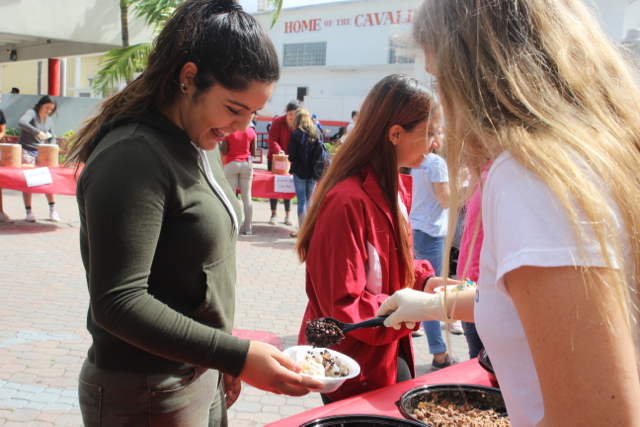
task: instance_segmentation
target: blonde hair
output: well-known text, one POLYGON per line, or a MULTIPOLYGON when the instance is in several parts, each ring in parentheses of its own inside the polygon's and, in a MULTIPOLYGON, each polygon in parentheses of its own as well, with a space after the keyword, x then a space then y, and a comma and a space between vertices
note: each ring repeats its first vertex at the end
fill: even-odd
POLYGON ((314 141, 319 139, 318 127, 314 124, 310 114, 306 109, 302 108, 298 108, 295 113, 293 125, 294 129, 298 128, 308 134, 310 140, 314 141))
MULTIPOLYGON (((630 328, 635 337, 638 312, 629 293, 629 278, 624 275, 625 264, 631 262, 636 283, 640 273, 640 95, 629 67, 618 50, 604 34, 594 18, 580 0, 513 0, 507 1, 451 0, 425 0, 414 14, 413 36, 433 65, 430 72, 436 76, 447 121, 445 151, 451 177, 452 212, 456 212, 461 202, 460 187, 453 178, 462 165, 469 165, 478 177, 485 160, 506 151, 525 168, 534 172, 558 197, 580 242, 588 235, 585 227, 592 227, 607 266, 616 281, 605 285, 617 296, 621 309, 629 315, 630 328), (622 243, 615 226, 614 214, 606 208, 611 205, 610 199, 618 205, 631 245, 632 259, 624 260, 622 254, 622 243), (572 203, 578 203, 586 215, 587 226, 582 223, 572 203), (608 247, 614 249, 614 256, 609 255, 608 247)), ((457 215, 450 215, 449 230, 453 230, 457 215)), ((588 282, 588 290, 596 290, 593 282, 588 282)), ((448 263, 444 260, 446 278, 448 263)))

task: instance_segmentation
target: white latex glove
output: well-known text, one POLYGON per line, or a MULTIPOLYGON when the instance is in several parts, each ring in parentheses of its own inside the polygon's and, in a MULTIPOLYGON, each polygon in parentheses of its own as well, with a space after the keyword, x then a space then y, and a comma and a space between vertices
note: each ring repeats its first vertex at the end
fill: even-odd
POLYGON ((404 322, 410 327, 409 323, 416 323, 427 320, 432 320, 447 321, 447 317, 444 310, 443 301, 443 293, 432 294, 421 292, 411 289, 403 289, 396 292, 381 305, 376 315, 377 316, 389 315, 383 324, 388 327, 392 326, 396 329, 400 329, 400 324, 404 322))
POLYGON ((46 139, 47 137, 45 133, 41 131, 40 131, 37 136, 40 139, 46 139))

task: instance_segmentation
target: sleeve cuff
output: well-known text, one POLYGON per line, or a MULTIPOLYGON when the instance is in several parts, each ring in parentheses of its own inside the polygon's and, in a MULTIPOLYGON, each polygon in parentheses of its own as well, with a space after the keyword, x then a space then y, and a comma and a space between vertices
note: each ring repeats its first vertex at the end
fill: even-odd
POLYGON ((225 333, 220 332, 214 345, 215 349, 210 362, 209 367, 230 375, 236 378, 240 375, 246 361, 249 349, 250 340, 241 339, 225 333))

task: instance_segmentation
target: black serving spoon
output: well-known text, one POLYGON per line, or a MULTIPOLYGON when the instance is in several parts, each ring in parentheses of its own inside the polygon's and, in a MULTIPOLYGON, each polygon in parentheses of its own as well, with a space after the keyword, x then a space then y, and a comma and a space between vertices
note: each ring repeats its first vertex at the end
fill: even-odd
POLYGON ((346 323, 339 321, 335 318, 325 317, 325 320, 333 323, 341 329, 344 334, 358 329, 370 327, 378 327, 383 326, 384 321, 389 315, 382 316, 373 318, 363 321, 355 323, 346 323))
POLYGON ((305 336, 308 343, 315 347, 330 347, 340 343, 346 333, 358 329, 368 327, 377 327, 382 326, 384 321, 389 316, 382 316, 355 323, 344 323, 334 318, 326 317, 320 318, 307 323, 307 327, 305 331, 305 336))

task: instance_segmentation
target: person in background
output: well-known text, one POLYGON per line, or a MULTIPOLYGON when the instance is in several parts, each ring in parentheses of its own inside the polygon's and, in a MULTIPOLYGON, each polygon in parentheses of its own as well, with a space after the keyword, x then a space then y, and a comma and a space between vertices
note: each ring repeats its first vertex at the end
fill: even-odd
MULTIPOLYGON (((491 162, 489 162, 482 167, 482 173, 480 181, 477 177, 471 177, 472 192, 466 203, 464 222, 464 230, 462 234, 456 272, 458 278, 462 280, 467 279, 477 283, 480 275, 480 254, 484 237, 484 231, 481 218, 481 199, 482 187, 488 175, 491 162)), ((479 352, 484 346, 476 328, 475 323, 471 322, 462 322, 462 327, 464 331, 464 335, 468 345, 470 358, 476 358, 479 352)))
MULTIPOLYGON (((354 129, 349 141, 334 156, 331 166, 319 183, 300 230, 296 248, 300 261, 306 263, 306 292, 309 300, 302 321, 298 341, 300 345, 305 343, 306 321, 324 317, 331 317, 350 323, 372 318, 380 305, 388 296, 404 288, 424 289, 425 283, 442 283, 441 279, 433 278, 434 272, 428 261, 415 261, 412 254, 409 213, 411 206, 411 177, 398 173, 400 167, 418 167, 428 146, 427 129, 434 125, 433 119, 437 114, 437 104, 424 85, 410 76, 396 74, 385 77, 374 86, 365 99, 361 112, 361 124, 354 129)), ((332 348, 356 360, 362 369, 359 376, 344 383, 341 388, 322 397, 325 404, 413 378, 415 374, 411 333, 416 325, 402 325, 397 330, 382 328, 366 328, 351 332, 338 344, 332 348)))
POLYGON ((351 112, 351 119, 349 123, 346 128, 345 135, 345 136, 351 132, 354 128, 358 119, 359 111, 355 110, 351 112))
MULTIPOLYGON (((402 290, 383 303, 377 315, 391 314, 384 322, 390 327, 404 321, 457 319, 474 322, 493 364, 512 427, 587 426, 640 426, 640 346, 638 296, 640 281, 640 208, 640 92, 632 65, 624 60, 621 49, 608 38, 583 0, 518 0, 512 1, 426 0, 413 12, 413 37, 424 53, 426 70, 437 79, 447 125, 446 160, 452 173, 465 165, 478 177, 488 159, 494 159, 482 190, 481 218, 484 231, 477 289, 435 294, 402 290)), ((456 211, 458 184, 452 186, 452 211, 456 211)))
MULTIPOLYGON (((441 276, 444 256, 444 242, 447 232, 450 195, 448 173, 445 160, 432 151, 441 148, 439 130, 442 120, 442 109, 440 106, 432 115, 433 119, 431 127, 427 130, 427 136, 429 143, 427 153, 419 167, 411 170, 411 175, 413 179, 413 195, 411 215, 411 219, 414 250, 414 257, 418 260, 428 260, 433 267, 436 276, 441 276)), ((448 355, 446 345, 442 335, 440 321, 426 321, 421 323, 428 339, 430 353, 433 355, 432 370, 438 370, 459 362, 459 360, 448 355)), ((452 333, 463 333, 460 322, 448 325, 452 333)))
POLYGON ((145 69, 138 78, 102 103, 98 112, 75 136, 68 164, 86 163, 78 180, 77 197, 80 215, 80 246, 90 296, 87 326, 93 341, 80 373, 78 394, 84 425, 177 426, 227 426, 227 410, 238 398, 242 382, 275 393, 300 396, 320 387, 320 382, 299 374, 302 367, 270 344, 233 337, 236 272, 236 246, 241 212, 239 202, 223 175, 218 146, 230 133, 246 131, 255 113, 265 106, 279 77, 278 55, 266 29, 232 0, 188 0, 178 6, 155 41, 145 69), (215 150, 210 163, 206 151, 215 150))
POLYGON ((253 210, 251 192, 251 188, 253 176, 253 156, 255 156, 257 145, 257 135, 254 128, 250 125, 245 132, 237 131, 228 135, 221 144, 220 151, 225 156, 224 173, 226 179, 230 185, 231 189, 235 191, 239 182, 243 204, 244 220, 240 232, 245 235, 253 235, 252 218, 253 210))
MULTIPOLYGON (((13 222, 10 218, 4 211, 3 208, 2 191, 0 188, 0 222, 10 223, 13 222)), ((0 141, 1 143, 5 135, 6 129, 6 119, 4 114, 2 110, 0 110, 0 141)), ((1 102, 1 92, 0 94, 0 104, 1 102)))
POLYGON ((14 94, 20 94, 20 89, 16 87, 14 87, 11 89, 11 93, 14 94))
MULTIPOLYGON (((22 147, 22 164, 35 164, 38 156, 38 145, 44 143, 57 144, 53 128, 53 123, 50 115, 56 111, 57 106, 55 101, 51 96, 42 96, 33 109, 29 109, 25 113, 19 120, 18 124, 21 130, 18 142, 22 147)), ((32 209, 32 193, 23 192, 23 197, 26 213, 26 220, 30 222, 36 222, 36 217, 32 209)), ((60 221, 55 204, 55 195, 51 194, 45 194, 49 205, 49 217, 51 221, 56 222, 60 221)))
MULTIPOLYGON (((293 129, 293 124, 296 110, 301 107, 299 100, 292 100, 287 105, 285 109, 285 115, 277 117, 273 120, 269 132, 268 170, 272 170, 272 164, 273 155, 277 154, 281 151, 288 155, 289 154, 288 147, 291 133, 293 129)), ((271 213, 269 224, 275 225, 277 221, 277 209, 278 199, 270 199, 271 213)), ((287 225, 293 225, 290 215, 291 211, 291 200, 284 199, 285 216, 284 223, 287 225)))
MULTIPOLYGON (((316 187, 317 181, 312 179, 313 167, 311 164, 311 160, 314 149, 318 143, 322 143, 320 139, 320 131, 313 121, 307 110, 303 108, 299 108, 295 113, 294 124, 294 129, 291 134, 289 145, 289 154, 288 158, 291 163, 290 171, 293 175, 294 185, 297 198, 297 209, 298 221, 299 227, 303 220, 306 207, 316 187)), ((290 234, 291 237, 297 237, 297 232, 295 231, 290 234)))
POLYGON ((358 119, 358 116, 359 112, 355 110, 351 112, 351 120, 345 129, 344 133, 342 133, 339 137, 339 138, 334 144, 335 148, 340 146, 345 142, 346 138, 351 131, 355 128, 355 125, 358 119))
POLYGON ((324 132, 325 132, 320 121, 317 118, 317 116, 314 112, 311 117, 314 124, 318 128, 319 132, 318 134, 320 139, 323 144, 325 141, 325 137, 324 132))

